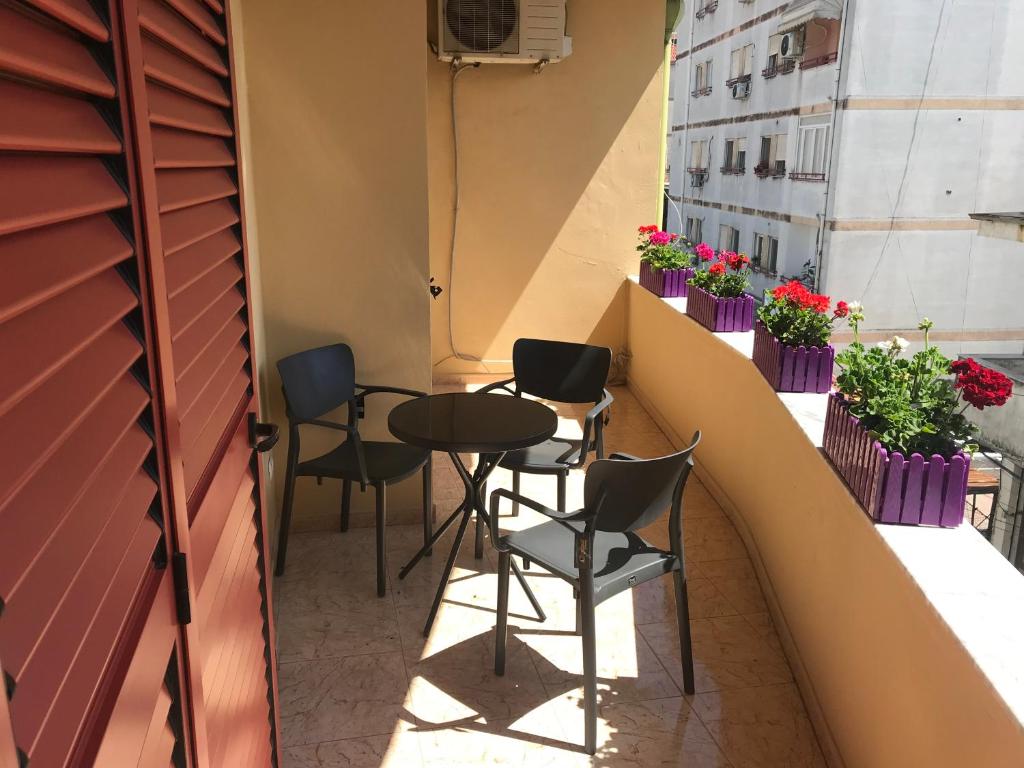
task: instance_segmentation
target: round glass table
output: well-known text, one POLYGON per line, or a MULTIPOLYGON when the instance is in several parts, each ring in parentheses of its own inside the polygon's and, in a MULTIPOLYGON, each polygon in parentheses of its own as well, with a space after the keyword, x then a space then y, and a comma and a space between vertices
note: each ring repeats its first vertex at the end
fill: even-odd
MULTIPOLYGON (((390 412, 388 422, 391 433, 400 440, 409 444, 448 453, 465 487, 465 497, 459 507, 437 528, 432 537, 400 571, 399 577, 404 578, 445 532, 459 519, 460 525, 424 628, 424 636, 428 635, 436 616, 471 517, 477 514, 475 557, 482 558, 483 530, 487 523, 485 483, 506 452, 536 445, 552 437, 557 429, 557 416, 551 409, 538 402, 509 395, 470 393, 446 393, 410 400, 397 406, 390 412), (479 454, 477 465, 471 474, 459 453, 479 454)), ((544 612, 513 560, 513 570, 541 621, 545 620, 544 612)))

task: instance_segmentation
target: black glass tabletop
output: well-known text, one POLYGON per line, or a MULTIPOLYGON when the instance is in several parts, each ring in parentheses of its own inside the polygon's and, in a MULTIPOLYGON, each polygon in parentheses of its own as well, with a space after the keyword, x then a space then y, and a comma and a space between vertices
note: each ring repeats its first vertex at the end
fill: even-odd
POLYGON ((444 452, 481 453, 498 453, 533 446, 553 436, 557 428, 557 416, 551 409, 538 402, 508 395, 469 393, 446 393, 410 400, 395 407, 390 413, 388 421, 391 433, 403 442, 444 452))

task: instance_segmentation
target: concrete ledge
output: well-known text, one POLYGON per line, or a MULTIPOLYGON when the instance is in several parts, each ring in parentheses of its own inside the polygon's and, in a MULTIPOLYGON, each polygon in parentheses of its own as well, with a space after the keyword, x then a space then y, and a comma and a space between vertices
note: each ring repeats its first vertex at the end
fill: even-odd
POLYGON ((658 299, 629 278, 630 387, 674 442, 700 427, 705 437, 697 456, 700 478, 709 484, 745 539, 829 764, 876 768, 916 766, 1021 766, 1024 762, 1024 579, 971 527, 948 530, 873 525, 820 451, 825 395, 776 395, 749 359, 753 334, 711 334, 684 315, 685 299, 658 299))

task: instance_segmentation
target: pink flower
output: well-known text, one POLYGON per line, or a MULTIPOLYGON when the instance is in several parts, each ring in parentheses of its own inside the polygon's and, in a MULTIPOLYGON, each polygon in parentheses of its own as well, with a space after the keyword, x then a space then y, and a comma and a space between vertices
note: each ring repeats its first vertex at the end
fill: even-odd
POLYGON ((707 243, 702 242, 695 247, 695 252, 701 261, 711 261, 714 257, 714 249, 710 247, 707 243))
POLYGON ((657 231, 650 234, 649 239, 649 244, 658 246, 670 244, 672 239, 669 233, 662 231, 657 231))

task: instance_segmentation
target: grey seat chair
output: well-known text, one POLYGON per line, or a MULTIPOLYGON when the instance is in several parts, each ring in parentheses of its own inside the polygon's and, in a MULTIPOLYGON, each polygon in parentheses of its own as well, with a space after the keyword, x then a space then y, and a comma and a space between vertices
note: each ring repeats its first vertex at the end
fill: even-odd
MULTIPOLYGON (((608 417, 608 410, 614 399, 605 387, 611 362, 611 351, 607 348, 584 344, 548 340, 521 338, 513 346, 513 377, 490 385, 479 391, 488 392, 502 389, 516 396, 529 395, 558 403, 573 404, 593 404, 585 418, 581 441, 554 437, 536 446, 507 453, 498 466, 512 471, 512 492, 519 494, 521 473, 555 475, 557 479, 557 509, 564 511, 566 504, 566 483, 570 469, 583 467, 591 451, 600 459, 604 457, 603 429, 608 417)), ((518 515, 518 503, 513 505, 512 515, 518 515)))
POLYGON ((345 532, 349 527, 352 485, 358 482, 362 491, 373 485, 376 495, 376 546, 377 592, 382 598, 386 593, 386 487, 409 477, 422 470, 423 494, 423 541, 428 542, 432 533, 432 512, 431 451, 397 442, 363 441, 359 433, 357 421, 365 415, 365 399, 372 394, 386 393, 417 397, 425 396, 424 392, 396 387, 363 385, 355 382, 355 364, 351 348, 345 344, 334 344, 297 353, 279 360, 277 366, 281 376, 289 426, 289 436, 284 496, 275 573, 281 575, 285 568, 289 530, 297 476, 340 479, 342 483, 340 529, 345 532), (300 426, 309 426, 345 432, 343 441, 325 454, 300 462, 300 426), (347 424, 324 420, 323 415, 347 405, 347 424))
POLYGON ((571 584, 577 597, 578 632, 582 635, 584 678, 585 750, 592 755, 596 750, 597 708, 596 647, 595 609, 598 604, 619 593, 671 572, 674 576, 684 689, 689 695, 695 692, 682 533, 682 494, 693 464, 692 455, 701 438, 697 431, 688 449, 656 459, 641 459, 625 454, 613 454, 609 459, 595 461, 589 467, 585 479, 583 508, 570 513, 550 509, 532 500, 500 488, 491 493, 489 521, 492 542, 500 553, 495 659, 495 674, 504 675, 506 653, 509 573, 512 555, 522 556, 571 584), (500 501, 504 499, 527 506, 552 519, 539 525, 502 536, 498 524, 500 501), (669 551, 664 551, 645 541, 636 531, 654 522, 668 506, 669 551))

